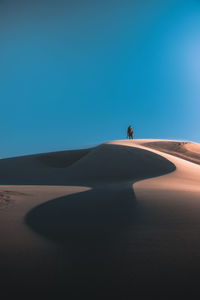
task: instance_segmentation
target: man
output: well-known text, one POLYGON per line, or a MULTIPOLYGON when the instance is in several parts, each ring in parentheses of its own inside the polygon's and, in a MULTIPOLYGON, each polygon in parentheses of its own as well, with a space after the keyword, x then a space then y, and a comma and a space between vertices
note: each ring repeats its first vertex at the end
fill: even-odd
POLYGON ((127 130, 127 138, 132 139, 133 139, 133 129, 131 125, 130 124, 127 130))

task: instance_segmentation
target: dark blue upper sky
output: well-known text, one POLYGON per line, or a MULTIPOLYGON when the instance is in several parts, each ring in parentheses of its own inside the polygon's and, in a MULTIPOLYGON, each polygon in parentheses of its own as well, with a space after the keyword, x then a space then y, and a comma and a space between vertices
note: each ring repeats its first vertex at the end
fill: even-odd
POLYGON ((0 127, 0 136, 1 140, 0 157, 6 157, 25 154, 87 147, 112 139, 125 139, 128 124, 134 125, 136 138, 184 139, 200 142, 200 128, 199 124, 200 102, 200 2, 196 0, 180 1, 146 0, 130 1, 126 0, 80 1, 47 1, 43 0, 27 1, 16 1, 1 0, 0 5, 0 80, 1 84, 0 93, 1 112, 0 127))

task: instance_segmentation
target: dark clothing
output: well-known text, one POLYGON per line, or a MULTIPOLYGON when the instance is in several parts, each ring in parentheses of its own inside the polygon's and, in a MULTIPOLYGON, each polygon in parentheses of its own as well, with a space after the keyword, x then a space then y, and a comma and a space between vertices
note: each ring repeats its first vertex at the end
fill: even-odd
POLYGON ((129 126, 127 130, 127 136, 129 139, 133 139, 133 130, 131 126, 129 126))

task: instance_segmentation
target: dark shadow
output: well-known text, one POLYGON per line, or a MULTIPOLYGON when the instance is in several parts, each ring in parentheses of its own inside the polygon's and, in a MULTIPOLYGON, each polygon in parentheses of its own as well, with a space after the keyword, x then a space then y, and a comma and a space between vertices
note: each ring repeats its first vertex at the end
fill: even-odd
POLYGON ((107 184, 121 182, 133 181, 156 176, 162 175, 175 170, 175 166, 165 158, 150 151, 145 150, 132 147, 109 144, 104 144, 90 150, 86 150, 76 153, 73 151, 57 153, 52 153, 50 159, 48 155, 37 155, 20 157, 0 160, 0 185, 63 185, 88 186, 93 187, 100 184, 107 184), (69 161, 74 163, 69 165, 69 161))
POLYGON ((92 190, 71 195, 59 198, 45 203, 32 209, 26 216, 25 221, 34 231, 54 241, 58 242, 67 246, 72 245, 75 249, 79 249, 80 247, 85 245, 89 249, 94 249, 99 242, 102 246, 118 238, 119 232, 128 226, 132 220, 136 204, 134 192, 132 188, 132 185, 127 183, 120 186, 114 185, 96 188, 92 190))
POLYGON ((35 159, 40 162, 45 166, 47 167, 58 168, 65 168, 71 165, 79 160, 89 153, 91 150, 92 152, 92 148, 90 149, 74 150, 62 151, 51 153, 47 153, 35 155, 35 159))
MULTIPOLYGON (((51 271, 55 276, 53 281, 49 280, 49 285, 46 293, 49 297, 53 293, 60 293, 71 299, 77 299, 84 295, 89 299, 99 299, 108 297, 108 299, 124 299, 124 296, 141 294, 141 290, 144 278, 149 277, 149 272, 142 276, 142 272, 147 271, 141 265, 141 255, 130 256, 130 252, 133 245, 131 245, 135 239, 136 246, 133 247, 140 250, 140 245, 138 248, 138 232, 141 230, 137 228, 138 218, 140 218, 140 208, 136 200, 131 182, 120 186, 114 184, 106 187, 100 187, 90 191, 75 194, 50 201, 35 208, 26 215, 25 221, 35 232, 61 245, 56 265, 52 264, 51 271), (134 292, 130 291, 134 286, 134 292)), ((40 292, 44 290, 41 286, 40 292)))
POLYGON ((52 292, 59 291, 71 299, 78 299, 84 295, 89 299, 130 299, 140 294, 143 288, 143 280, 147 285, 149 276, 154 280, 152 274, 148 270, 144 257, 137 252, 143 251, 140 234, 143 214, 134 194, 133 183, 139 180, 165 174, 175 170, 175 166, 164 158, 148 151, 131 147, 104 145, 97 150, 87 155, 78 165, 71 169, 71 176, 66 182, 72 184, 93 186, 92 190, 63 197, 47 202, 31 210, 25 217, 26 224, 39 234, 61 246, 57 264, 52 267, 51 271, 57 276, 53 282, 49 281, 49 296, 52 292))
MULTIPOLYGON (((34 291, 48 299, 53 295, 70 299, 79 299, 83 296, 90 299, 177 299, 181 294, 181 299, 187 299, 197 294, 198 288, 196 282, 198 275, 199 262, 197 257, 190 258, 190 252, 183 251, 185 240, 177 242, 177 234, 173 235, 172 229, 169 229, 170 217, 161 211, 156 212, 154 208, 144 207, 136 201, 131 182, 120 186, 112 185, 103 188, 99 187, 93 190, 55 199, 35 208, 26 215, 26 223, 36 232, 60 245, 59 250, 56 255, 56 263, 51 263, 45 271, 45 275, 48 280, 48 286, 38 286, 34 283, 34 291), (165 236, 167 223, 168 232, 171 236, 165 236), (54 275, 53 279, 47 277, 49 273, 54 275), (182 253, 188 258, 182 258, 182 253), (186 291, 188 295, 184 298, 186 291)), ((40 285, 44 277, 44 271, 41 266, 41 274, 30 274, 29 278, 37 279, 40 285)))
MULTIPOLYGON (((148 295, 148 300, 153 295, 157 292, 152 282, 159 279, 158 272, 152 275, 152 268, 155 257, 149 259, 143 252, 145 248, 140 233, 145 234, 150 225, 143 226, 144 213, 136 199, 132 185, 136 181, 165 174, 175 170, 175 166, 166 159, 149 151, 131 147, 112 145, 101 145, 93 150, 69 167, 61 169, 41 166, 35 167, 34 176, 31 178, 30 169, 24 167, 20 172, 20 176, 13 175, 10 180, 4 179, 7 184, 35 184, 91 186, 92 190, 62 197, 45 203, 34 208, 25 216, 25 222, 34 231, 57 244, 59 249, 53 262, 45 267, 37 266, 38 273, 34 271, 28 275, 29 281, 23 278, 27 290, 44 299, 49 299, 52 295, 60 299, 80 299, 84 297, 88 299, 134 299, 134 296, 148 295)), ((0 173, 0 181, 3 182, 3 177, 0 173)))
POLYGON ((45 203, 34 208, 27 214, 25 219, 27 224, 37 232, 50 239, 63 244, 69 244, 73 242, 84 242, 104 239, 109 240, 119 234, 120 231, 129 225, 132 221, 135 210, 136 203, 133 188, 133 182, 143 179, 165 174, 175 170, 175 166, 168 160, 158 155, 146 150, 136 148, 112 145, 103 145, 89 156, 88 154, 74 169, 70 167, 70 173, 71 177, 66 181, 71 184, 93 186, 92 190, 62 197, 45 203))

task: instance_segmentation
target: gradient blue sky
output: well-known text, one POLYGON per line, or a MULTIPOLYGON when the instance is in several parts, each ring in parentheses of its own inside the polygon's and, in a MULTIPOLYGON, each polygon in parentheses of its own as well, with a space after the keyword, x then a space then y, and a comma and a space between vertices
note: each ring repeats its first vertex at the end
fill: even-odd
POLYGON ((14 1, 0 0, 0 101, 1 107, 0 130, 0 157, 7 157, 35 153, 88 147, 109 140, 126 138, 126 128, 130 123, 134 126, 136 138, 184 139, 200 142, 200 1, 195 0, 182 1, 144 0, 132 1, 124 0, 80 1, 76 0, 66 1, 56 0, 14 1))

